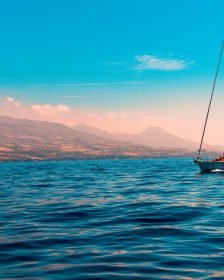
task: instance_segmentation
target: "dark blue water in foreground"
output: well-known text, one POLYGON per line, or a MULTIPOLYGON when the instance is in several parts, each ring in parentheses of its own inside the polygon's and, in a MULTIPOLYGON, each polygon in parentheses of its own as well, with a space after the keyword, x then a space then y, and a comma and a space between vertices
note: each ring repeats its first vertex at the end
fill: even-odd
POLYGON ((224 279, 224 173, 201 174, 190 159, 151 159, 149 160, 107 160, 89 161, 0 163, 0 279, 98 279, 120 279, 224 279))

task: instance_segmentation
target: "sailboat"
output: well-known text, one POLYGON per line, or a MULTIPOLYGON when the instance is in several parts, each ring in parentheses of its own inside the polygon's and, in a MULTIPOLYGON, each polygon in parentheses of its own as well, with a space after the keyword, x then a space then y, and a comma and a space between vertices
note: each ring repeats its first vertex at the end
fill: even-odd
POLYGON ((218 63, 214 80, 211 94, 208 108, 206 116, 202 134, 200 145, 197 157, 194 161, 199 167, 201 171, 201 172, 206 173, 218 170, 224 171, 224 156, 221 156, 217 158, 213 159, 202 159, 201 156, 202 147, 205 133, 208 119, 211 106, 214 93, 217 79, 219 71, 223 53, 224 45, 224 41, 223 41, 219 57, 218 63))

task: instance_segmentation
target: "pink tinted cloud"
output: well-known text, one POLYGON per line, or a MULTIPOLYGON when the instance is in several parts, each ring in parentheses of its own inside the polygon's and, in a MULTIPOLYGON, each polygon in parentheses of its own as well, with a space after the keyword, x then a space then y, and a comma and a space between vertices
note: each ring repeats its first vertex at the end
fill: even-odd
POLYGON ((64 112, 69 112, 70 110, 70 108, 68 106, 60 104, 58 105, 54 105, 46 104, 42 105, 38 104, 35 104, 31 106, 31 110, 35 113, 41 115, 50 115, 59 113, 64 112))
POLYGON ((6 100, 9 104, 10 102, 13 106, 20 107, 21 106, 21 102, 16 101, 14 98, 10 97, 6 97, 6 100))
POLYGON ((60 122, 65 123, 70 111, 69 107, 63 104, 54 105, 46 104, 26 104, 14 99, 15 98, 9 97, 5 97, 7 98, 1 98, 0 101, 0 107, 1 113, 2 115, 6 115, 18 118, 32 119, 37 120, 44 120, 49 121, 60 122))
POLYGON ((106 118, 109 119, 116 119, 117 117, 118 116, 114 113, 110 112, 106 114, 106 118))
POLYGON ((49 104, 31 104, 23 103, 17 100, 12 97, 8 97, 1 100, 0 105, 1 114, 10 116, 18 118, 22 118, 54 122, 59 122, 69 126, 73 126, 79 123, 82 123, 102 129, 110 131, 125 132, 133 132, 138 131, 148 126, 143 122, 140 124, 136 119, 136 117, 130 116, 125 112, 108 112, 91 109, 75 108, 70 107, 64 104, 59 104, 55 105, 49 104))

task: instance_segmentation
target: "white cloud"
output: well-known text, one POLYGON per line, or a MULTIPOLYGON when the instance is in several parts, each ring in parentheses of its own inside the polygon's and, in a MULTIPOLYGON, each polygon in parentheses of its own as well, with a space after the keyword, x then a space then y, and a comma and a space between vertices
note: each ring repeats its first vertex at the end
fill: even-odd
POLYGON ((14 99, 15 98, 10 97, 6 97, 6 100, 8 103, 17 107, 20 107, 21 105, 22 104, 14 99))
POLYGON ((12 104, 15 100, 11 97, 7 97, 6 99, 8 102, 12 102, 12 104))
POLYGON ((60 105, 55 105, 45 104, 41 105, 39 104, 35 104, 31 106, 31 109, 32 111, 41 115, 47 115, 59 112, 69 112, 70 108, 68 106, 59 104, 60 105))
POLYGON ((56 106, 57 109, 62 112, 69 112, 70 110, 70 108, 68 106, 59 104, 59 105, 56 106))
POLYGON ((17 118, 31 119, 35 120, 46 121, 50 121, 63 123, 68 125, 73 124, 76 113, 73 108, 71 108, 63 104, 35 104, 23 103, 10 96, 6 97, 0 98, 0 109, 1 115, 6 115, 17 118))
POLYGON ((156 70, 171 71, 175 71, 185 69, 189 67, 189 65, 193 64, 195 62, 193 61, 189 61, 176 59, 170 58, 160 58, 156 56, 148 55, 139 55, 137 56, 136 57, 136 61, 139 63, 135 66, 135 70, 143 71, 144 70, 156 70))
POLYGON ((109 119, 113 119, 117 118, 116 114, 111 112, 110 112, 106 114, 106 118, 109 119))

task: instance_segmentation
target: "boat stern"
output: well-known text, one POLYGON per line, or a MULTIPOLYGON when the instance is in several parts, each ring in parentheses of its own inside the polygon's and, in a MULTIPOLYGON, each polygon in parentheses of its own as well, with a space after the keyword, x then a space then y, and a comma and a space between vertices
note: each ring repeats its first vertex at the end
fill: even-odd
POLYGON ((224 171, 224 161, 219 161, 205 160, 197 159, 193 161, 195 162, 193 163, 196 163, 199 167, 202 173, 208 173, 216 170, 223 171, 224 171))

